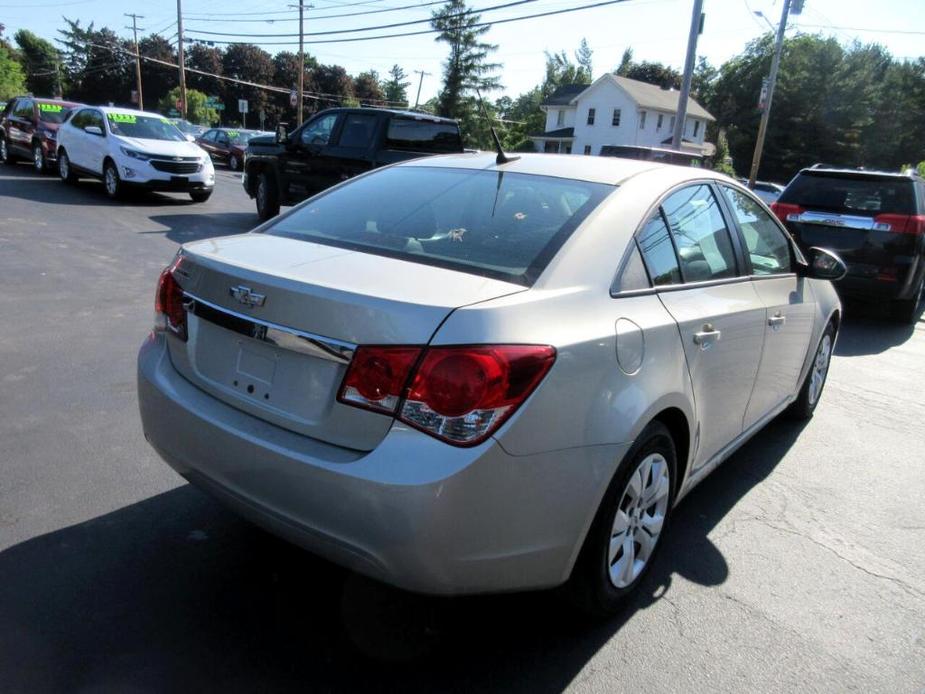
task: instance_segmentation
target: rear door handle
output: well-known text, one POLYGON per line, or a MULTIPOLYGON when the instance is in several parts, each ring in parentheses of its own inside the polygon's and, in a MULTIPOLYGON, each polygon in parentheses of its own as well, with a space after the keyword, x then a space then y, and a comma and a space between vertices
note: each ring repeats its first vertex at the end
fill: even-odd
POLYGON ((699 332, 694 333, 693 338, 694 343, 700 346, 702 350, 708 349, 721 338, 721 331, 714 329, 711 324, 705 324, 699 332))
POLYGON ((768 318, 768 324, 771 328, 776 330, 783 326, 786 321, 786 317, 779 310, 775 315, 768 318))

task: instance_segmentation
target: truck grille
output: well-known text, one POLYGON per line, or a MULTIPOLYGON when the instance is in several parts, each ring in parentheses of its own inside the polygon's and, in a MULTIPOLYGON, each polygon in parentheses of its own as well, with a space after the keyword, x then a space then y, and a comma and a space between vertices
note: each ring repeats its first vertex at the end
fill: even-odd
POLYGON ((173 174, 193 174, 199 172, 201 165, 197 159, 184 158, 184 161, 175 161, 151 160, 151 164, 156 170, 173 174))

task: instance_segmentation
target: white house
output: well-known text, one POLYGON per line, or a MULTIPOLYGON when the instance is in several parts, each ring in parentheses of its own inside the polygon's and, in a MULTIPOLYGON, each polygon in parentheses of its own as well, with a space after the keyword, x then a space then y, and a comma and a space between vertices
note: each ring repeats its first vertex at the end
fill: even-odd
MULTIPOLYGON (((556 90, 540 107, 546 114, 545 132, 531 135, 536 151, 599 155, 603 145, 635 145, 653 147, 665 147, 670 145, 674 131, 679 95, 678 91, 607 73, 589 85, 565 85, 556 90)), ((689 99, 681 150, 710 156, 716 148, 704 140, 707 123, 716 119, 693 99, 689 99)))

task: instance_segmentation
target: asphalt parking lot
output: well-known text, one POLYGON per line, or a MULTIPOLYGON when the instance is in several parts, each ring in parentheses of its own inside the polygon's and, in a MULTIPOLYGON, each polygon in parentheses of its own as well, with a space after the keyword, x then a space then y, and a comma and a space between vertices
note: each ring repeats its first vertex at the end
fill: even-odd
POLYGON ((186 196, 149 195, 114 204, 105 198, 100 184, 86 181, 73 188, 22 165, 0 169, 0 606, 0 692, 329 691, 741 692, 745 691, 922 692, 925 682, 925 324, 897 326, 863 306, 849 306, 821 405, 808 425, 776 420, 692 493, 681 505, 662 551, 641 592, 617 619, 593 626, 575 619, 553 593, 442 600, 403 595, 346 573, 253 528, 177 477, 145 443, 138 418, 135 389, 135 352, 152 324, 154 287, 158 274, 182 242, 247 231, 257 223, 254 207, 232 173, 219 169, 216 192, 206 204, 192 204, 186 196))

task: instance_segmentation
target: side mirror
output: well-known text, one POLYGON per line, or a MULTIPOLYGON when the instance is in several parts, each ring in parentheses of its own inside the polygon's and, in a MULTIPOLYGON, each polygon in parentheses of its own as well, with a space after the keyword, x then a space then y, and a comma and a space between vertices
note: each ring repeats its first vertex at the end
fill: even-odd
POLYGON ((194 135, 190 134, 186 134, 185 137, 188 142, 195 142, 196 139, 194 135))
POLYGON ((802 274, 811 278, 835 281, 842 279, 847 273, 847 267, 842 259, 832 251, 823 248, 813 247, 809 249, 808 258, 809 264, 802 274))
POLYGON ((277 144, 286 144, 288 141, 288 135, 287 131, 286 124, 282 123, 279 123, 276 128, 275 135, 275 140, 277 144))
POLYGON ((84 129, 85 132, 96 136, 104 136, 101 128, 97 126, 85 126, 84 129))

